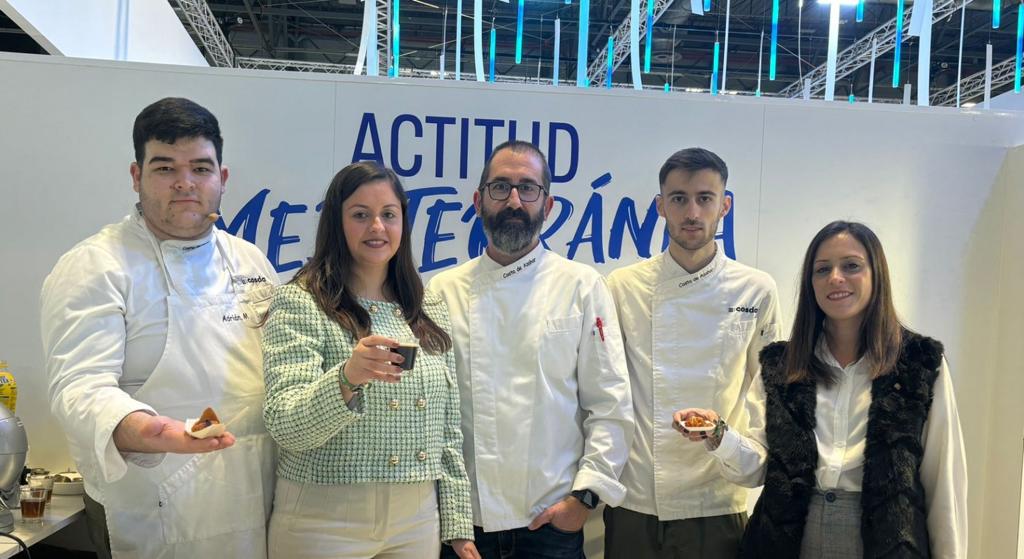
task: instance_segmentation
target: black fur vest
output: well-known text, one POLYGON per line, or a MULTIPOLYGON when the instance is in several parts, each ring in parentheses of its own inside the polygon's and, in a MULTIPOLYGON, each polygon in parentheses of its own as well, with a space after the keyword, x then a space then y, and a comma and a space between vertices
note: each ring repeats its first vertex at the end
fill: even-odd
MULTIPOLYGON (((865 558, 921 558, 930 556, 924 493, 919 474, 923 450, 921 439, 933 396, 933 385, 940 367, 943 348, 940 342, 905 331, 903 349, 895 369, 872 382, 863 476, 861 532, 865 558)), ((815 489, 818 454, 814 435, 816 398, 816 387, 812 381, 786 384, 783 358, 786 342, 777 342, 764 348, 760 355, 766 398, 766 435, 768 448, 765 485, 743 538, 742 558, 799 558, 810 497, 815 489)))

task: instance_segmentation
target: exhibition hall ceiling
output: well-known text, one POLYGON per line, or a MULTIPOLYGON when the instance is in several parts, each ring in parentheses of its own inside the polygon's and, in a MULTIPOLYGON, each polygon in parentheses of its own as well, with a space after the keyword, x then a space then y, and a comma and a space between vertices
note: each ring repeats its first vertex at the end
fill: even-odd
MULTIPOLYGON (((651 0, 662 14, 653 24, 650 71, 642 74, 644 87, 707 90, 710 84, 716 39, 722 48, 721 63, 727 73, 726 91, 752 93, 757 89, 760 57, 761 89, 765 95, 799 96, 792 86, 826 63, 830 7, 815 0, 779 0, 777 67, 775 80, 768 79, 772 0, 711 0, 711 9, 701 16, 691 12, 691 0, 651 0)), ((356 0, 206 0, 210 10, 237 57, 355 66, 362 33, 363 2, 356 0)), ((520 63, 516 63, 517 1, 483 0, 484 68, 488 72, 489 30, 495 28, 495 72, 499 80, 551 83, 556 17, 560 20, 559 75, 564 84, 576 81, 579 0, 525 0, 520 63)), ((1019 2, 1001 2, 1001 26, 993 30, 992 0, 974 0, 966 5, 961 44, 961 0, 933 0, 937 8, 945 4, 948 15, 933 23, 929 89, 934 93, 956 84, 960 51, 962 44, 962 78, 985 70, 986 45, 991 42, 994 65, 1015 58, 1019 2)), ((456 13, 459 0, 399 0, 400 68, 419 70, 418 74, 438 70, 443 50, 448 79, 455 68, 456 13)), ((905 37, 902 42, 899 87, 892 87, 894 50, 887 50, 876 57, 873 95, 878 100, 903 98, 903 85, 917 82, 919 37, 905 37)), ((591 0, 588 40, 590 65, 605 56, 609 35, 629 19, 630 0, 591 0)), ((842 7, 839 31, 839 52, 896 18, 898 2, 866 0, 861 23, 855 20, 856 7, 842 7)), ((836 98, 867 98, 870 64, 863 64, 836 82, 836 98)), ((42 52, 36 44, 0 13, 0 51, 42 52)), ((463 1, 462 64, 463 79, 474 79, 472 0, 463 1)), ((614 84, 632 84, 628 55, 612 74, 614 84)), ((177 0, 169 0, 201 48, 205 46, 177 0)), ((1012 80, 999 80, 993 95, 1012 87, 1012 80)), ((648 0, 640 0, 640 10, 645 16, 648 0)), ((395 0, 378 0, 379 6, 391 6, 395 0)), ((642 40, 641 58, 647 42, 642 40)))

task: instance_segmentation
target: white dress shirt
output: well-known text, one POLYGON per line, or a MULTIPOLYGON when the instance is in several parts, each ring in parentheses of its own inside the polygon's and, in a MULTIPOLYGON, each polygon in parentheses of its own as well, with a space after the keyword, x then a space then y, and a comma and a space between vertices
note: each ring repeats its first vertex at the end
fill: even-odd
POLYGON ((101 494, 93 484, 116 481, 127 471, 127 461, 149 468, 159 463, 164 454, 119 453, 111 436, 119 421, 133 411, 157 412, 153 407, 132 398, 131 394, 143 385, 165 350, 167 331, 167 282, 153 248, 158 245, 175 292, 182 295, 211 295, 231 292, 231 275, 212 237, 217 234, 236 270, 251 282, 277 283, 277 275, 264 255, 253 245, 216 229, 197 241, 155 240, 137 211, 120 222, 108 225, 64 254, 44 282, 41 294, 41 331, 49 383, 51 410, 67 435, 71 454, 83 475, 91 496, 101 494))
MULTIPOLYGON (((963 439, 948 366, 944 358, 932 390, 933 400, 922 434, 923 456, 919 475, 925 492, 927 520, 932 558, 966 558, 967 542, 967 474, 963 439)), ((819 459, 815 477, 820 490, 836 489, 861 492, 872 383, 867 362, 863 358, 845 367, 840 366, 821 336, 815 353, 832 371, 838 381, 832 386, 817 385, 814 432, 819 459)), ((723 476, 740 485, 754 487, 763 484, 766 470, 765 393, 761 375, 757 375, 748 395, 750 425, 746 437, 732 430, 727 431, 719 447, 711 453, 717 458, 723 476)))
POLYGON ((489 532, 524 527, 544 510, 568 496, 572 490, 590 489, 612 506, 620 504, 626 491, 618 479, 628 453, 634 427, 628 379, 614 306, 602 276, 590 267, 568 260, 539 246, 511 265, 502 266, 485 254, 433 278, 429 288, 444 297, 450 310, 460 392, 466 466, 472 485, 474 523, 489 532))
POLYGON ((615 300, 624 337, 637 427, 628 463, 621 478, 628 491, 622 506, 637 512, 656 516, 662 521, 722 515, 746 511, 746 490, 723 479, 714 461, 701 447, 681 443, 678 433, 671 428, 672 413, 681 408, 696 407, 720 410, 729 423, 742 431, 748 420, 744 404, 747 388, 756 374, 758 354, 762 347, 778 338, 780 328, 776 286, 769 274, 730 260, 720 250, 708 265, 692 274, 686 271, 667 252, 613 272, 608 281, 615 300))

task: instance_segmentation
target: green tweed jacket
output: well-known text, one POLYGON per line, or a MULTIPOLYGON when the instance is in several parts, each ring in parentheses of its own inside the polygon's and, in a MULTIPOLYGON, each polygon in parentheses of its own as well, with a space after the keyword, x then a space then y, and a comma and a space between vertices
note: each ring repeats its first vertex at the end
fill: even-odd
MULTIPOLYGON (((308 292, 293 283, 277 289, 263 333, 263 343, 266 396, 264 415, 267 429, 279 445, 278 475, 293 482, 319 484, 344 484, 366 482, 405 483, 437 480, 442 541, 473 538, 470 486, 463 462, 459 402, 453 351, 435 355, 419 350, 413 371, 406 371, 400 383, 375 383, 363 391, 362 400, 350 410, 342 395, 339 375, 355 344, 354 337, 321 312, 308 292)), ((371 333, 399 339, 413 336, 397 304, 387 302, 360 300, 372 319, 371 333)), ((450 333, 450 322, 446 305, 438 296, 427 294, 423 310, 441 327, 450 333)))

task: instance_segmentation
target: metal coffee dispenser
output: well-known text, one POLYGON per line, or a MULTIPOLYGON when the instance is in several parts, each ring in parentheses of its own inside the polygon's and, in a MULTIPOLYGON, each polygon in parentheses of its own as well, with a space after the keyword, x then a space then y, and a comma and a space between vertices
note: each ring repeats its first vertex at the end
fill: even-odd
POLYGON ((19 479, 25 464, 28 447, 27 435, 21 420, 15 416, 6 406, 0 405, 0 531, 9 532, 14 529, 14 518, 8 503, 16 506, 19 489, 19 479))

